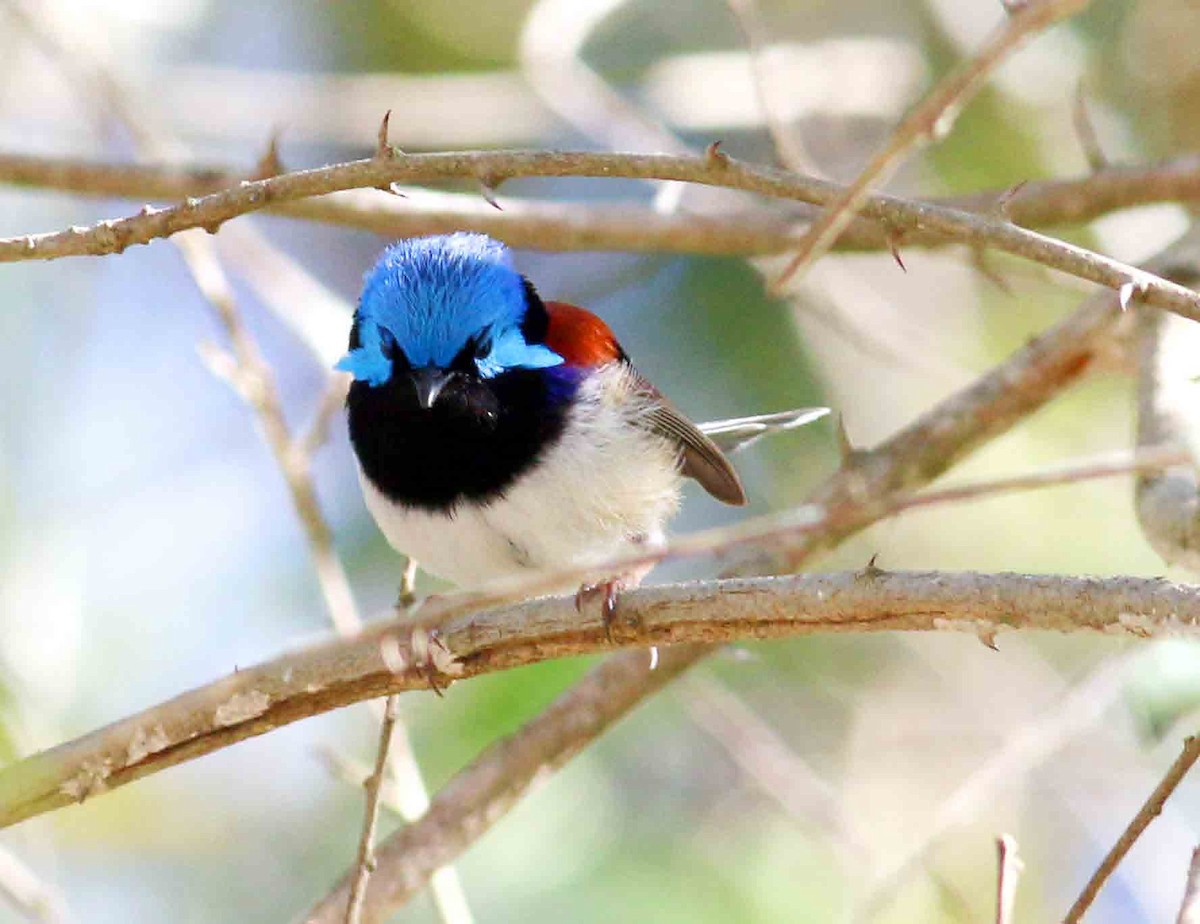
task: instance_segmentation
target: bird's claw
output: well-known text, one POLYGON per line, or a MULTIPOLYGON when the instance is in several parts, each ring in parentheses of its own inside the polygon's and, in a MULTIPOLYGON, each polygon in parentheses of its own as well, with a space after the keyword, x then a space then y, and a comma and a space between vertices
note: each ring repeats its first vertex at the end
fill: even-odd
POLYGON ((461 665, 456 659, 442 640, 436 628, 423 629, 418 628, 413 631, 410 642, 410 648, 413 658, 413 666, 417 668, 428 684, 429 688, 440 697, 444 696, 443 692, 444 686, 438 683, 439 676, 450 675, 461 672, 461 665))
POLYGON ((581 585, 575 596, 575 605, 577 612, 582 613, 585 605, 589 599, 597 594, 602 594, 601 615, 607 641, 611 644, 615 644, 612 628, 616 618, 617 606, 622 585, 620 581, 615 579, 596 583, 585 583, 581 585))

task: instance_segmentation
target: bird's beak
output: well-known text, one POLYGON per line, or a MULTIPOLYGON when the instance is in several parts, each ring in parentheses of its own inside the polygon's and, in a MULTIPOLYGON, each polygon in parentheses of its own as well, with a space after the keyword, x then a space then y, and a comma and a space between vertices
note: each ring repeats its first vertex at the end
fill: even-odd
POLYGON ((419 404, 422 408, 427 410, 432 408, 442 390, 446 387, 454 376, 454 373, 437 367, 424 367, 412 370, 411 377, 419 404))

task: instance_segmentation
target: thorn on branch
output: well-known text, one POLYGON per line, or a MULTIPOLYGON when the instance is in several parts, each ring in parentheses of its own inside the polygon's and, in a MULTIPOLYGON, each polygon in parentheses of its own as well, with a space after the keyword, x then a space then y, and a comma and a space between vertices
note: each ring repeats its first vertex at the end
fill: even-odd
POLYGON ((890 232, 887 239, 887 245, 894 260, 899 267, 903 272, 907 273, 907 268, 903 260, 899 247, 903 235, 899 232, 890 232))
POLYGON ((1128 310, 1133 300, 1142 293, 1142 285, 1136 281, 1132 280, 1128 280, 1119 287, 1118 292, 1118 298, 1120 307, 1123 312, 1128 310))
POLYGON ((495 197, 497 184, 501 181, 486 176, 480 178, 479 183, 480 193, 483 199, 490 205, 499 211, 504 211, 502 206, 498 202, 495 197))
POLYGON ((992 625, 987 627, 980 627, 977 632, 978 638, 983 645, 993 651, 1000 651, 996 642, 997 634, 997 629, 992 625))
POLYGON ((877 566, 878 553, 873 553, 865 566, 856 573, 855 578, 860 581, 873 581, 885 576, 887 572, 877 566))
POLYGON ((705 160, 710 167, 717 168, 724 168, 728 166, 730 161, 729 156, 720 150, 722 140, 716 140, 707 145, 705 152, 705 160))
POLYGON ((837 412, 835 420, 835 435, 842 465, 846 466, 852 463, 857 459, 859 452, 852 443, 846 427, 844 414, 837 412))
POLYGON ((391 111, 390 109, 385 112, 382 118, 377 135, 377 144, 375 157, 380 160, 391 160, 394 156, 395 152, 389 142, 389 126, 391 111))
POLYGON ((279 149, 279 143, 283 129, 277 126, 273 129, 268 141, 266 149, 257 162, 251 178, 255 180, 267 179, 287 172, 286 168, 281 159, 279 149))

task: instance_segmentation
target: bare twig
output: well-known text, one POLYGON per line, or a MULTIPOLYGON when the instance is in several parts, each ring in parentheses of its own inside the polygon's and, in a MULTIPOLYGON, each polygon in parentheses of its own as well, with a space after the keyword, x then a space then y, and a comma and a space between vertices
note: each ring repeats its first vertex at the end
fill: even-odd
POLYGON ((584 60, 583 51, 588 39, 601 24, 629 0, 538 0, 527 12, 522 28, 518 48, 522 74, 541 102, 567 123, 611 149, 653 150, 678 154, 688 153, 688 149, 670 129, 627 101, 584 60))
POLYGON ((1072 124, 1089 167, 1094 173, 1106 169, 1109 165, 1088 110, 1087 100, 1082 83, 1076 86, 1072 108, 1072 124))
POLYGON ((1017 842, 1012 836, 1005 834, 997 838, 998 866, 996 915, 996 924, 1013 924, 1013 919, 1018 881, 1024 865, 1018 854, 1017 842))
MULTIPOLYGON (((876 517, 877 499, 908 489, 908 481, 921 485, 944 471, 976 445, 1004 431, 1088 370, 1106 333, 1122 313, 1116 294, 1099 293, 1084 301, 1077 310, 1017 351, 1008 361, 932 410, 869 454, 855 453, 835 478, 818 491, 812 500, 824 509, 858 510, 858 522, 847 512, 848 532, 810 533, 774 552, 778 557, 774 565, 759 561, 757 567, 766 573, 788 569, 815 551, 828 548, 876 517), (904 466, 894 465, 894 459, 908 460, 904 466)), ((1154 270, 1189 277, 1197 259, 1198 231, 1194 228, 1146 264, 1154 270)))
POLYGON ((383 786, 388 757, 396 724, 398 704, 396 695, 387 698, 381 725, 377 753, 373 771, 364 783, 365 796, 364 819, 357 856, 355 873, 352 880, 345 912, 345 924, 359 924, 370 874, 375 869, 374 844, 375 832, 378 821, 381 791, 383 786))
POLYGON ((1078 924, 1094 901, 1104 884, 1154 818, 1160 814, 1166 801, 1175 790, 1200 756, 1200 735, 1187 738, 1182 751, 1153 792, 1131 821, 1090 879, 1064 918, 1064 924, 1078 924))
POLYGON ((1200 847, 1196 847, 1192 854, 1187 874, 1183 896, 1179 913, 1176 920, 1176 924, 1200 924, 1200 847))
POLYGON ((854 181, 807 232, 795 255, 775 282, 777 291, 798 272, 824 255, 864 202, 871 187, 887 180, 905 157, 918 145, 938 139, 948 133, 959 111, 983 85, 989 75, 1008 57, 1034 35, 1082 9, 1091 0, 1028 0, 1019 6, 991 36, 980 50, 935 85, 892 133, 887 142, 872 158, 854 181))

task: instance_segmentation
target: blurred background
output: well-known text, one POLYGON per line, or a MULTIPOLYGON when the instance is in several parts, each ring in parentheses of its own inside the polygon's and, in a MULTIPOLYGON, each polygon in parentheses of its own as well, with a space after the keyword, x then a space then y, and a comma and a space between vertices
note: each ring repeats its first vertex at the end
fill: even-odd
MULTIPOLYGON (((1058 918, 1196 725, 1200 660, 1194 644, 1007 635, 993 652, 973 636, 815 638, 745 646, 711 661, 649 703, 532 796, 458 864, 477 921, 826 921, 865 907, 878 922, 991 920, 998 832, 1016 836, 1025 862, 1017 919, 1058 918)), ((391 108, 392 142, 409 151, 486 147, 700 150, 714 138, 738 158, 777 163, 762 102, 825 175, 848 179, 928 84, 977 46, 1002 15, 998 0, 760 0, 751 20, 767 47, 748 57, 745 20, 723 0, 461 0, 362 0, 238 3, 231 0, 40 0, 41 25, 105 65, 140 115, 203 161, 249 171, 277 129, 284 163, 295 168, 368 155, 381 114, 391 108)), ((326 615, 288 494, 245 405, 201 363, 196 346, 221 334, 174 248, 162 241, 117 256, 5 265, 0 284, 0 668, 4 760, 62 741, 328 631, 326 615)), ((518 262, 546 296, 584 303, 608 320, 639 365, 696 420, 827 403, 842 411, 852 442, 870 446, 1011 352, 1078 302, 1082 287, 1003 258, 911 250, 903 274, 888 253, 826 257, 784 301, 763 292, 776 260, 523 251, 518 262)), ((320 749, 370 761, 377 723, 360 707, 294 725, 0 835, 0 841, 62 892, 76 921, 281 921, 301 912, 351 863, 359 833, 362 793, 328 773, 320 749)), ((1070 112, 1081 85, 1103 149, 1114 162, 1141 162, 1195 147, 1200 81, 1199 11, 1190 0, 1096 0, 1085 14, 1035 41, 1000 70, 943 143, 911 162, 892 188, 914 196, 1006 188, 1022 180, 1087 171, 1070 112)), ((1135 527, 1127 478, 908 514, 855 538, 819 567, 931 568, 1154 575, 1164 570, 1135 527)), ((319 299, 336 320, 326 348, 336 356, 362 274, 387 241, 371 234, 256 215, 217 235, 248 320, 276 371, 290 420, 303 425, 321 396, 328 371, 280 317, 280 300, 319 299), (272 298, 243 247, 224 243, 237 226, 252 226, 325 287, 272 298)), ((7 3, 0 3, 0 146, 6 152, 130 160, 130 138, 7 3)), ((517 728, 590 666, 575 660, 538 666, 401 699, 429 785, 436 788, 489 742, 517 728)), ((1091 378, 955 471, 950 480, 1007 473, 1130 443, 1131 379, 1118 368, 1091 378)), ((1200 789, 1186 783, 1107 887, 1089 920, 1131 922, 1173 919, 1200 824, 1200 789)), ((318 488, 363 612, 381 616, 394 597, 401 566, 364 511, 341 419, 317 463, 318 488)), ((756 513, 795 504, 838 464, 833 430, 825 423, 759 444, 739 460, 756 513)), ((733 214, 755 202, 726 192, 629 181, 543 180, 505 183, 499 197, 636 202, 685 213, 733 214)), ((0 236, 45 231, 131 213, 139 204, 0 187, 0 236)), ((1062 233, 1127 261, 1141 260, 1180 233, 1187 215, 1169 205, 1126 212, 1062 233)), ((677 532, 741 517, 692 491, 677 532)), ((713 573, 704 562, 663 571, 663 579, 713 573)), ((397 919, 434 920, 424 897, 397 919)))

